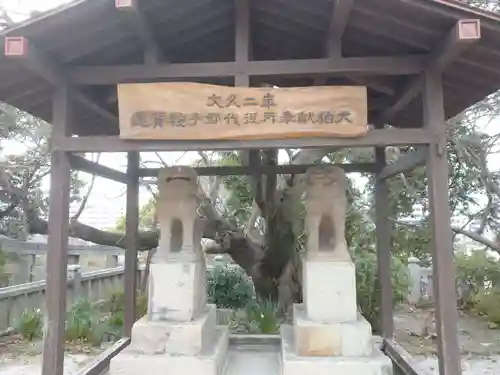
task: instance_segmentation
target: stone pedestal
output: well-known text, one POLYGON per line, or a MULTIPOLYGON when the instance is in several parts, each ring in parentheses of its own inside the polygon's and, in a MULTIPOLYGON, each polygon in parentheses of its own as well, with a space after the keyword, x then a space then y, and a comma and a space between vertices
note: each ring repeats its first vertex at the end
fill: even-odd
POLYGON ((371 325, 359 314, 357 318, 350 322, 343 322, 331 323, 314 321, 307 317, 303 305, 296 305, 294 308, 294 336, 297 343, 297 354, 303 356, 342 356, 349 357, 370 356, 372 352, 372 332, 371 325))
POLYGON ((148 316, 149 320, 156 321, 169 321, 188 322, 196 318, 206 306, 206 267, 203 259, 187 259, 180 254, 176 258, 172 257, 168 262, 151 264, 150 271, 148 316))
POLYGON ((357 311, 354 263, 328 261, 309 260, 304 262, 304 304, 295 304, 293 326, 285 325, 281 327, 282 347, 282 375, 302 375, 306 374, 323 375, 335 374, 340 375, 392 375, 392 363, 374 343, 371 324, 357 311))
POLYGON ((380 350, 378 345, 374 343, 372 345, 371 355, 351 357, 347 356, 309 356, 299 355, 296 350, 297 340, 294 336, 293 329, 290 325, 283 325, 281 328, 281 352, 282 374, 285 375, 393 375, 392 362, 380 350))
POLYGON ((285 325, 281 326, 282 352, 282 375, 360 375, 392 375, 392 363, 374 343, 371 326, 358 311, 356 296, 356 279, 355 266, 351 259, 344 236, 346 202, 345 191, 346 185, 343 171, 334 167, 314 167, 309 170, 305 204, 308 235, 307 254, 303 262, 303 289, 304 303, 295 305, 293 326, 285 325))
POLYGON ((160 235, 159 248, 153 259, 150 269, 148 311, 147 315, 135 323, 132 330, 131 344, 111 361, 110 375, 135 375, 145 372, 153 372, 159 375, 182 375, 186 374, 201 375, 221 375, 225 365, 229 337, 227 327, 217 328, 215 306, 207 304, 206 289, 206 266, 200 243, 202 227, 197 220, 196 203, 196 175, 191 168, 168 168, 159 174, 159 196, 157 214, 160 225, 160 235))
POLYGON ((351 322, 356 320, 358 316, 356 293, 355 266, 352 262, 338 262, 334 260, 323 258, 316 258, 303 262, 304 300, 308 318, 314 321, 337 322, 351 322))

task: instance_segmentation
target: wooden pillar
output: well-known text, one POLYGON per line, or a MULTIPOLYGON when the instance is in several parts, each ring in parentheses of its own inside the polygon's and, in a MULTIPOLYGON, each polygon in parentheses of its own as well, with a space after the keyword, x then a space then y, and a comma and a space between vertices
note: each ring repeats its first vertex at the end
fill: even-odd
MULTIPOLYGON (((48 246, 50 250, 47 255, 46 323, 44 341, 42 375, 64 375, 64 344, 66 305, 67 256, 68 248, 69 212, 70 166, 67 153, 63 151, 53 151, 51 155, 51 170, 49 208, 48 239, 48 246)), ((55 89, 53 101, 52 140, 70 135, 72 117, 71 112, 72 107, 70 89, 66 86, 55 89)))
POLYGON ((128 180, 127 184, 126 205, 126 226, 125 241, 126 241, 124 287, 125 301, 124 324, 124 335, 130 337, 131 335, 132 327, 135 321, 136 294, 137 288, 137 257, 138 237, 139 215, 139 154, 136 152, 129 152, 127 156, 127 174, 128 180))
POLYGON ((451 228, 448 186, 448 163, 447 159, 445 119, 443 100, 442 73, 434 69, 429 69, 424 74, 423 104, 424 126, 433 131, 436 137, 436 143, 431 145, 428 149, 427 162, 427 170, 430 216, 430 220, 434 292, 436 304, 436 325, 438 338, 439 370, 439 375, 461 375, 461 367, 457 325, 458 317, 456 298, 454 261, 452 232, 451 228))
MULTIPOLYGON (((393 312, 394 305, 393 300, 393 291, 391 265, 391 227, 389 217, 389 196, 387 180, 376 178, 375 187, 375 213, 377 260, 379 285, 381 294, 380 298, 379 322, 382 333, 383 339, 392 339, 394 331, 393 312)), ((381 172, 386 165, 385 147, 379 147, 375 149, 377 174, 381 172)))

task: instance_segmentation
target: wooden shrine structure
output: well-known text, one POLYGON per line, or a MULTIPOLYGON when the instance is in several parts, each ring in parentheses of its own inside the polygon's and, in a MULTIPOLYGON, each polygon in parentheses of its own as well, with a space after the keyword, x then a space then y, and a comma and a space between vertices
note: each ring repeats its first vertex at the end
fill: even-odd
MULTIPOLYGON (((368 171, 376 174, 376 218, 378 259, 382 292, 381 318, 385 351, 405 374, 417 374, 399 352, 393 337, 393 309, 390 268, 391 248, 387 179, 421 165, 427 166, 432 237, 440 375, 457 375, 461 373, 459 344, 457 334, 457 316, 448 188, 445 121, 500 88, 500 19, 497 15, 471 8, 451 0, 234 0, 79 0, 7 29, 0 40, 4 52, 0 57, 0 100, 52 123, 52 157, 47 284, 47 308, 48 322, 44 346, 43 375, 63 375, 65 301, 70 171, 75 168, 127 184, 126 233, 126 332, 130 333, 134 318, 135 273, 138 237, 138 190, 140 177, 156 175, 157 170, 139 168, 139 152, 194 150, 258 150, 284 148, 318 148, 375 147, 376 160, 370 163, 344 165, 345 171, 368 171), (117 84, 140 82, 187 82, 255 88, 264 85, 287 87, 322 85, 367 86, 369 132, 364 137, 344 138, 332 137, 237 140, 127 140, 119 137, 117 84), (128 152, 127 173, 93 163, 77 155, 85 152, 128 152), (385 146, 413 146, 415 150, 386 166, 385 146)), ((270 166, 250 166, 198 168, 199 175, 303 173, 308 166, 270 166)), ((128 343, 124 339, 108 354, 89 368, 87 374, 101 374, 111 356, 128 343)))

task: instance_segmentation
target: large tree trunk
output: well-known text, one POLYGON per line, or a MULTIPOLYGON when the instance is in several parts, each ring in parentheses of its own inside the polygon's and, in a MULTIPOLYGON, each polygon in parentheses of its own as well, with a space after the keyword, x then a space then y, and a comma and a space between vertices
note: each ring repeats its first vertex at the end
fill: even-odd
MULTIPOLYGON (((237 265, 242 267, 253 280, 258 295, 279 302, 282 308, 286 309, 292 302, 301 300, 301 273, 299 237, 303 230, 301 198, 303 190, 303 176, 292 175, 284 177, 279 185, 277 176, 260 177, 255 179, 255 201, 266 224, 266 232, 263 243, 258 243, 249 237, 245 231, 235 228, 223 217, 219 215, 212 204, 213 196, 199 193, 200 213, 210 222, 204 229, 203 237, 215 240, 218 245, 216 248, 208 248, 206 252, 228 253, 237 265)), ((70 223, 69 235, 97 244, 125 248, 124 234, 99 230, 72 219, 70 223)), ((48 234, 48 222, 39 216, 26 200, 20 194, 22 207, 26 217, 30 233, 48 234)), ((331 150, 302 150, 293 159, 291 164, 309 164, 321 158, 331 150)), ((139 233, 139 251, 146 251, 158 247, 158 233, 150 231, 139 233)), ((273 151, 264 151, 259 158, 261 163, 277 164, 277 154, 273 151)))

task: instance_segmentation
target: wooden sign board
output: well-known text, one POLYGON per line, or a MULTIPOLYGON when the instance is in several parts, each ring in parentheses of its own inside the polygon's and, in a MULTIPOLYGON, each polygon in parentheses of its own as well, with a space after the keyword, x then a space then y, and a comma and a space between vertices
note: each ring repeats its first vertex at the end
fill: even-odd
POLYGON ((177 140, 195 140, 234 139, 238 140, 295 138, 304 137, 360 137, 367 133, 367 93, 365 87, 343 86, 320 86, 285 88, 252 88, 220 86, 194 83, 138 83, 118 85, 120 137, 126 139, 177 140))

